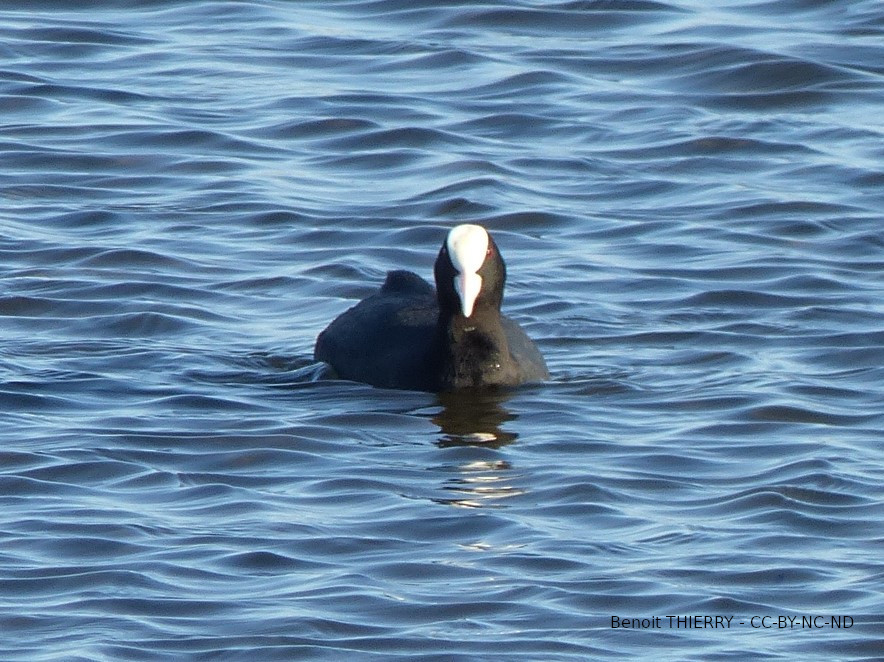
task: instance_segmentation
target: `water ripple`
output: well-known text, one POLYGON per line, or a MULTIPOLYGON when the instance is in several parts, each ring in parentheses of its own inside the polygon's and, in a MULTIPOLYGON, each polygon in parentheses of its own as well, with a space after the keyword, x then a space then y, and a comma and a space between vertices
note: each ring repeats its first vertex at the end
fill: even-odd
POLYGON ((880 8, 873 2, 730 2, 617 0, 487 3, 387 0, 121 2, 87 11, 48 1, 0 11, 0 151, 0 419, 1 659, 243 659, 576 660, 654 655, 669 660, 819 656, 872 660, 880 654, 884 481, 880 453, 884 372, 882 197, 880 8), (445 229, 458 222, 481 222, 493 230, 510 269, 505 307, 537 339, 554 375, 551 382, 505 393, 436 395, 383 390, 336 380, 311 358, 314 338, 329 320, 374 289, 389 268, 409 268, 428 278, 445 229), (851 615, 854 628, 793 631, 610 628, 611 617, 659 615, 851 615))

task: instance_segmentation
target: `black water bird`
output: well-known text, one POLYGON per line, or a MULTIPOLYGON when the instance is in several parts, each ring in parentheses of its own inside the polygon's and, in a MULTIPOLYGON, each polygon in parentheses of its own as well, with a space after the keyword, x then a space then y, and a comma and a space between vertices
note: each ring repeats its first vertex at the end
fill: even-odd
POLYGON ((380 289, 336 318, 317 338, 313 357, 329 364, 340 378, 367 383, 379 387, 440 392, 473 387, 511 386, 548 379, 549 375, 544 359, 535 345, 518 324, 500 312, 507 269, 495 243, 484 227, 464 223, 455 227, 448 234, 438 254, 434 269, 436 289, 415 273, 401 270, 391 271, 380 289))

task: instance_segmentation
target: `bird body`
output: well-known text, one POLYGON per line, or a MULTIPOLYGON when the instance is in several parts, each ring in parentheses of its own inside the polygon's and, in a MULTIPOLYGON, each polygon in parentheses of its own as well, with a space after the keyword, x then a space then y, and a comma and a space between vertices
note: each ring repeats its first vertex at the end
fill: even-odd
POLYGON ((383 387, 439 392, 472 387, 509 386, 546 379, 550 376, 540 352, 517 323, 500 313, 506 269, 493 240, 483 227, 475 225, 459 225, 448 234, 435 263, 436 289, 416 274, 406 271, 390 271, 380 289, 336 318, 318 337, 314 354, 316 359, 328 363, 339 377, 383 387))

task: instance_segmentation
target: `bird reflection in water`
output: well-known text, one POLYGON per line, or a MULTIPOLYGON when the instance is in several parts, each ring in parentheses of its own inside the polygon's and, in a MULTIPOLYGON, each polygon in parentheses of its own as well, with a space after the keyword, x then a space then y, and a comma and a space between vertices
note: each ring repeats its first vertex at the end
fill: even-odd
POLYGON ((503 404, 513 396, 505 390, 471 389, 464 389, 438 395, 442 410, 431 420, 439 426, 442 434, 437 443, 440 447, 465 446, 479 445, 492 448, 499 448, 515 441, 518 435, 514 433, 503 431, 500 427, 507 421, 514 420, 518 417, 506 409, 503 404))
MULTIPOLYGON (((516 440, 518 435, 501 429, 503 424, 518 417, 502 406, 511 396, 502 391, 466 390, 438 395, 442 409, 432 420, 440 427, 441 435, 436 443, 441 448, 471 447, 493 449, 498 449, 516 440)), ((443 490, 457 494, 452 498, 438 498, 438 502, 459 507, 474 508, 500 507, 499 500, 523 494, 524 490, 514 485, 512 480, 520 474, 514 472, 510 461, 484 457, 480 459, 474 457, 465 462, 448 467, 455 474, 444 481, 443 490)))

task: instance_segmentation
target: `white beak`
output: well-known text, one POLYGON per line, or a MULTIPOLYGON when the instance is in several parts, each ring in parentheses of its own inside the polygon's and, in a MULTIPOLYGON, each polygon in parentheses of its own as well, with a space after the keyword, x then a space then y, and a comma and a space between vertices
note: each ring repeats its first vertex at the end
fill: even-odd
POLYGON ((469 318, 472 314, 475 302, 481 290, 482 282, 482 277, 475 273, 467 273, 455 275, 454 282, 455 289, 459 296, 461 303, 461 307, 464 317, 469 318))
POLYGON ((464 316, 469 318, 473 311, 476 300, 481 290, 482 278, 477 272, 481 267, 485 259, 490 240, 486 230, 479 225, 463 224, 452 229, 447 238, 446 243, 450 259, 457 273, 454 279, 454 286, 461 302, 461 308, 464 316))

